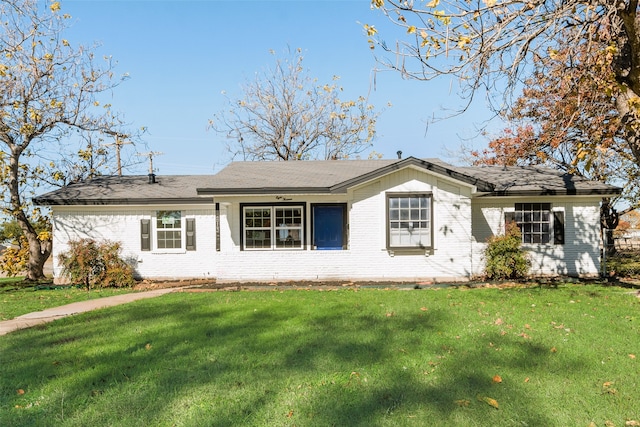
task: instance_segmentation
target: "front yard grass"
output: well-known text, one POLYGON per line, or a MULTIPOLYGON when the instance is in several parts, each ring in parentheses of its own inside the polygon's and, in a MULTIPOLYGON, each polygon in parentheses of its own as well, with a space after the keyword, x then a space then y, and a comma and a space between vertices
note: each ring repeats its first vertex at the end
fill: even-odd
POLYGON ((177 293, 75 316, 0 337, 0 425, 31 426, 143 425, 148 426, 527 426, 621 426, 640 419, 640 326, 640 301, 629 289, 588 285, 562 285, 558 287, 413 290, 347 289, 343 290, 177 293))
POLYGON ((16 278, 0 278, 0 321, 12 319, 21 315, 71 303, 132 292, 132 289, 125 289, 107 288, 88 291, 74 286, 53 286, 51 282, 38 284, 25 283, 22 277, 16 278))

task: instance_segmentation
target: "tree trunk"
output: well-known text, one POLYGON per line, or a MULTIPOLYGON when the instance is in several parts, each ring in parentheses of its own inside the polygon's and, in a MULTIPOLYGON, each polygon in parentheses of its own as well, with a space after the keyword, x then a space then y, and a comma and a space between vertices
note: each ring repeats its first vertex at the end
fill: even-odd
POLYGON ((28 271, 27 269, 25 280, 30 280, 37 281, 45 278, 44 271, 44 264, 50 255, 52 247, 52 241, 41 242, 38 238, 38 234, 25 213, 20 194, 19 179, 20 181, 19 166, 19 159, 22 153, 21 145, 16 144, 12 144, 11 149, 11 156, 9 160, 9 180, 8 187, 10 195, 10 201, 11 213, 18 223, 29 246, 29 250, 28 271))
POLYGON ((616 251, 613 230, 619 225, 619 215, 615 208, 611 204, 609 198, 604 198, 601 205, 600 216, 601 226, 604 231, 604 240, 603 242, 605 251, 608 256, 615 254, 616 251))

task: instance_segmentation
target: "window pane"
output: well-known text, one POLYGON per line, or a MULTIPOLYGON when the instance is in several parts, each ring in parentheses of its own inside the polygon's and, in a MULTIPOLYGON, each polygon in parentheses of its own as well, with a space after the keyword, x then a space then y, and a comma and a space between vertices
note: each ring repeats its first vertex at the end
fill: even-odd
POLYGON ((299 206, 266 206, 262 207, 244 207, 244 249, 268 249, 291 248, 302 248, 303 224, 303 209, 299 206))
POLYGON ((181 228, 181 211, 158 211, 156 214, 157 221, 156 224, 158 229, 177 228, 181 228))
POLYGON ((271 247, 271 231, 269 230, 255 231, 251 230, 247 230, 245 234, 245 248, 258 248, 262 249, 271 247))
POLYGON ((389 197, 389 204, 388 221, 389 239, 388 243, 390 247, 425 248, 431 246, 430 214, 430 208, 431 198, 423 195, 408 195, 405 197, 389 197))
POLYGON ((181 228, 182 224, 181 217, 181 211, 156 211, 157 247, 159 249, 177 249, 181 248, 181 228))
POLYGON ((550 242, 551 238, 551 213, 550 215, 551 204, 547 203, 515 203, 516 211, 514 216, 522 234, 522 242, 527 243, 544 244, 550 242))

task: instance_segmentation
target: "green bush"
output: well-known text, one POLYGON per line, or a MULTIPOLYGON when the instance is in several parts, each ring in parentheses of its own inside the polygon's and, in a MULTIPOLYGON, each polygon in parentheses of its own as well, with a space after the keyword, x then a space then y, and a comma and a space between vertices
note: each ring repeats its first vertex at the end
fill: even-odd
POLYGON ((120 255, 121 248, 120 243, 108 241, 98 242, 92 239, 81 239, 69 241, 69 250, 59 255, 59 260, 63 267, 63 275, 69 278, 73 284, 82 284, 87 290, 98 287, 129 287, 135 284, 133 269, 120 255))
POLYGON ((526 277, 530 266, 530 262, 521 246, 521 234, 516 222, 507 222, 504 235, 493 236, 488 240, 485 252, 486 265, 485 266, 485 274, 487 278, 492 280, 519 279, 526 277))

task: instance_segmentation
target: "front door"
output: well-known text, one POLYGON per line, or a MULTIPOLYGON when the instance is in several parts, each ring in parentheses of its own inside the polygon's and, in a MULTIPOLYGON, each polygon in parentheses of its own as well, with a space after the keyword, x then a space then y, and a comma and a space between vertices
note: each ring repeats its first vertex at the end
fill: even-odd
POLYGON ((314 223, 313 232, 313 243, 316 249, 321 250, 340 250, 344 249, 345 243, 345 229, 346 223, 345 219, 346 205, 315 205, 313 208, 313 219, 314 223))

